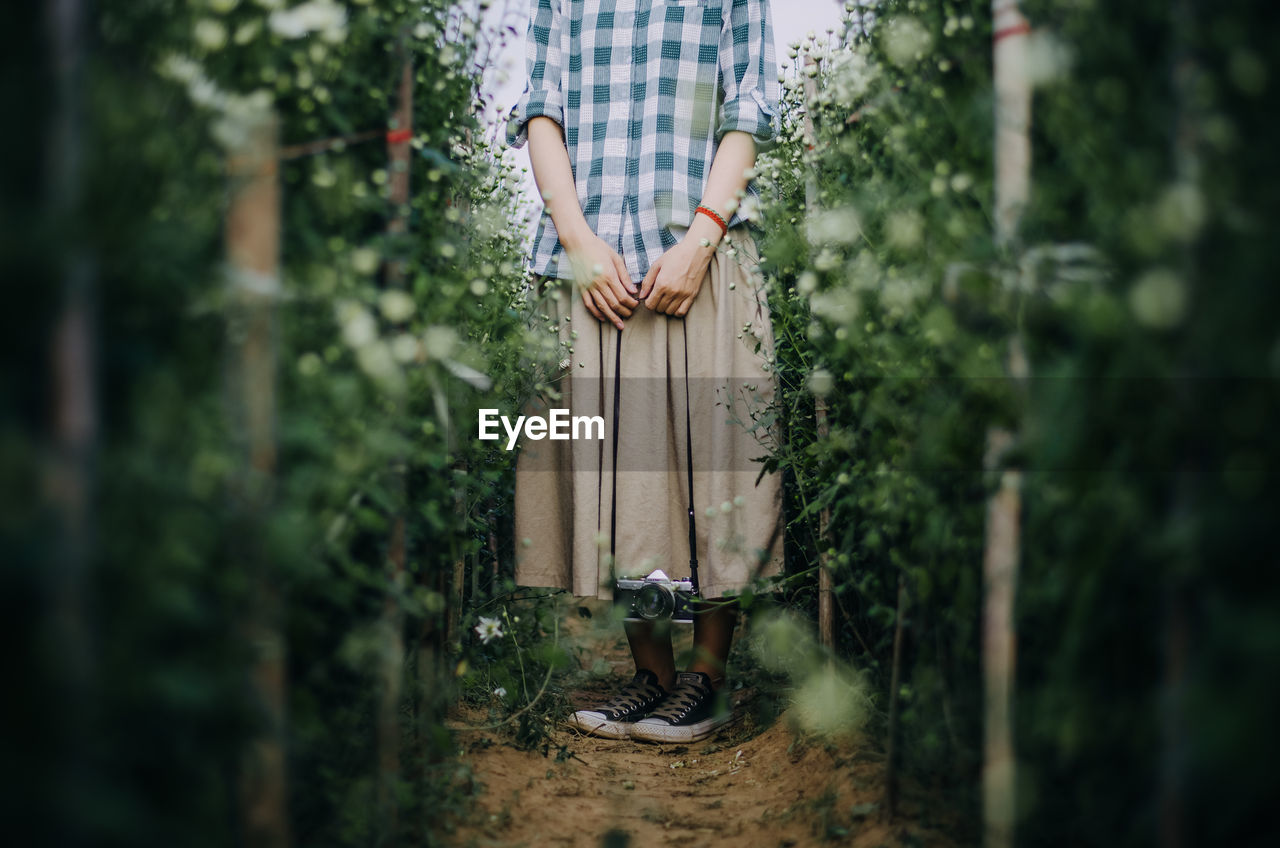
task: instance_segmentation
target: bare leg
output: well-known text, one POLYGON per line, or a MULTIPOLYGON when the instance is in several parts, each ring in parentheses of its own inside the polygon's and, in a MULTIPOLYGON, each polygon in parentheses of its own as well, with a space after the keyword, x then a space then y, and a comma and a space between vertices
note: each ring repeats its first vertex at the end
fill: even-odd
POLYGON ((736 622, 737 604, 726 605, 704 606, 694 619, 694 658, 688 670, 692 672, 704 672, 710 677, 714 687, 718 689, 724 684, 726 667, 736 622))
POLYGON ((651 621, 636 622, 628 621, 624 625, 637 670, 648 669, 657 675, 659 684, 669 692, 674 686, 676 674, 674 657, 671 639, 671 626, 668 621, 656 627, 651 621))

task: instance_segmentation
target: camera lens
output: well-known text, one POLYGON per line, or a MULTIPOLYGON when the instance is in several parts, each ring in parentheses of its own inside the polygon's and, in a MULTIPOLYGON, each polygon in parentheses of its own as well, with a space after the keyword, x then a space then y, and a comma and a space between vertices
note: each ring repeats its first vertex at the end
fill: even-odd
POLYGON ((641 618, 651 620, 670 618, 675 607, 675 596, 668 587, 655 584, 645 585, 639 592, 635 606, 636 610, 641 618))

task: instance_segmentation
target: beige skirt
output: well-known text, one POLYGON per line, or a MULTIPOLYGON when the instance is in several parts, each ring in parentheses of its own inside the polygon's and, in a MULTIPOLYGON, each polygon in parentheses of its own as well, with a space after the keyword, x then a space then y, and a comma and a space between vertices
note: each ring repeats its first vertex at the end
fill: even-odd
POLYGON ((562 356, 557 378, 526 414, 551 418, 551 410, 562 410, 561 440, 521 438, 514 503, 518 585, 567 589, 577 596, 611 599, 615 577, 644 576, 658 568, 674 579, 690 576, 690 509, 692 505, 700 595, 712 599, 737 594, 755 579, 773 577, 782 571, 781 482, 777 473, 763 474, 761 462, 772 451, 776 434, 768 408, 774 398, 773 335, 754 239, 742 228, 733 229, 712 259, 704 285, 684 320, 658 314, 642 306, 626 321, 622 332, 593 318, 567 281, 545 280, 537 312, 558 327, 562 356))

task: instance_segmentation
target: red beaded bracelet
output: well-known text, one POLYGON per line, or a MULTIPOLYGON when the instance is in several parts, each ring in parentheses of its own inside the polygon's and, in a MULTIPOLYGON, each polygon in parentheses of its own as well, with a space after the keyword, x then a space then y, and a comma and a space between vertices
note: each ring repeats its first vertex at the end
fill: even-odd
POLYGON ((722 231, 722 236, 727 235, 728 226, 727 222, 717 213, 713 210, 700 204, 695 211, 695 215, 700 212, 705 214, 714 220, 720 227, 722 231))

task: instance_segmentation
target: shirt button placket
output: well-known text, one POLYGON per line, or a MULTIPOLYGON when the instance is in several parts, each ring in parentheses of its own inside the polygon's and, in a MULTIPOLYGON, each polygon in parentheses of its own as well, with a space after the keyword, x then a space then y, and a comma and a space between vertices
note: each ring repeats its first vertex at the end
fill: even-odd
POLYGON ((635 96, 637 55, 640 39, 647 36, 648 18, 644 19, 647 26, 641 27, 641 12, 639 6, 644 5, 643 0, 630 0, 633 4, 628 82, 628 98, 629 102, 627 131, 626 186, 621 226, 619 228, 619 251, 628 267, 638 266, 638 257, 632 257, 636 262, 626 262, 628 257, 623 248, 623 233, 627 228, 627 221, 639 226, 632 219, 632 205, 638 197, 638 163, 633 174, 633 163, 637 163, 638 149, 638 128, 643 116, 643 102, 635 96))

